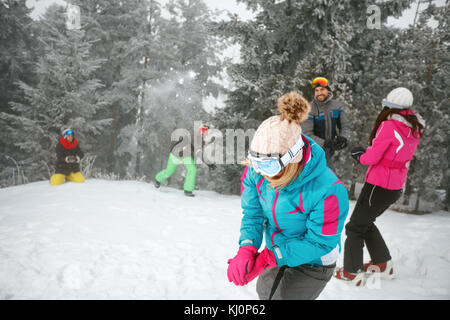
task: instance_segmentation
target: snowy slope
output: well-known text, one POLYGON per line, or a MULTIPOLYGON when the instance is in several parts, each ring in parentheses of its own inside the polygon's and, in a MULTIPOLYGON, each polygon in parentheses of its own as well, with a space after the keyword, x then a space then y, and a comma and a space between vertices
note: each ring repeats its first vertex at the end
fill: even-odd
MULTIPOLYGON (((241 217, 240 200, 238 196, 226 196, 206 191, 197 191, 195 199, 184 197, 182 191, 163 187, 158 191, 150 184, 140 182, 89 180, 82 184, 67 183, 58 187, 51 187, 48 182, 39 182, 0 190, 0 299, 253 299, 257 299, 255 281, 245 287, 236 287, 228 282, 226 275, 227 259, 235 255, 241 217)), ((333 278, 318 299, 450 299, 450 214, 443 211, 423 216, 415 216, 389 211, 377 221, 393 256, 398 279, 391 281, 373 279, 366 288, 351 288, 333 278)))

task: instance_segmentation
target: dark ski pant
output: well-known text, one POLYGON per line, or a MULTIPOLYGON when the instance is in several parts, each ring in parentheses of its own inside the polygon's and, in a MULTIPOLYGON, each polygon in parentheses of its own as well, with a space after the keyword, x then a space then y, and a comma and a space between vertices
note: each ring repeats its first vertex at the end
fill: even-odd
MULTIPOLYGON (((330 279, 331 279, 336 265, 324 266, 301 265, 296 267, 286 267, 277 288, 272 297, 272 300, 313 300, 317 298, 323 290, 330 279)), ((268 300, 276 278, 281 267, 275 267, 264 271, 258 278, 256 287, 258 296, 262 300, 268 300)))
POLYGON ((355 273, 363 269, 363 248, 365 243, 372 262, 379 263, 387 261, 391 259, 389 251, 383 238, 374 223, 377 217, 387 210, 389 206, 398 200, 403 190, 390 190, 367 183, 365 183, 360 194, 349 222, 345 226, 347 236, 344 247, 344 270, 348 272, 355 273))

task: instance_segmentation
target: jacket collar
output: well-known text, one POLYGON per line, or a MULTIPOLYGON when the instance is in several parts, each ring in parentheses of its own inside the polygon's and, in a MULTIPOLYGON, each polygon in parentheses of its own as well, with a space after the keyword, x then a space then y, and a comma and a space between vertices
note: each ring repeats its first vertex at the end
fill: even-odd
MULTIPOLYGON (((410 128, 412 127, 411 123, 407 121, 408 120, 401 115, 397 114, 391 114, 388 118, 388 120, 395 120, 400 122, 410 128)), ((420 124, 422 124, 425 128, 425 120, 417 113, 413 113, 417 118, 420 124)))
POLYGON ((70 142, 63 137, 61 137, 60 140, 61 145, 66 149, 69 150, 77 148, 78 142, 76 138, 74 138, 73 142, 70 142))
POLYGON ((311 139, 302 134, 305 143, 305 147, 304 158, 306 162, 299 176, 284 188, 283 190, 297 189, 307 182, 315 178, 321 174, 327 168, 326 163, 325 154, 322 148, 315 142, 311 139))

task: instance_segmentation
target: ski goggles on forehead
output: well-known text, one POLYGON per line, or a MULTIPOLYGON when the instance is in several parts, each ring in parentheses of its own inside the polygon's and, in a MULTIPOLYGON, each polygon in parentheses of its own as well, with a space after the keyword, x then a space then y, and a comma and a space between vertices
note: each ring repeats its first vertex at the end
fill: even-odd
POLYGON ((248 154, 248 159, 250 160, 255 171, 260 173, 266 176, 272 177, 278 174, 303 150, 304 143, 301 135, 299 139, 296 143, 285 155, 266 155, 257 153, 250 150, 248 154))
POLYGON ((314 90, 317 86, 321 85, 320 86, 324 87, 328 86, 329 83, 327 79, 322 77, 317 77, 319 78, 315 78, 312 83, 312 87, 314 90))

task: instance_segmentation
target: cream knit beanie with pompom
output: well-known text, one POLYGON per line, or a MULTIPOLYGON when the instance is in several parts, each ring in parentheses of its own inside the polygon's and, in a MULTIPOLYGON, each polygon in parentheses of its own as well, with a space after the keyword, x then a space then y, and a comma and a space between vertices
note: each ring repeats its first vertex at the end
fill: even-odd
MULTIPOLYGON (((251 151, 266 155, 284 155, 296 144, 300 137, 302 132, 300 124, 306 120, 311 109, 309 104, 306 99, 296 92, 291 92, 284 95, 278 99, 278 108, 282 115, 272 116, 264 121, 258 128, 254 136, 250 146, 251 151)), ((302 152, 301 152, 289 163, 299 163, 302 159, 302 152)))

